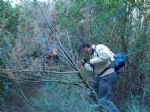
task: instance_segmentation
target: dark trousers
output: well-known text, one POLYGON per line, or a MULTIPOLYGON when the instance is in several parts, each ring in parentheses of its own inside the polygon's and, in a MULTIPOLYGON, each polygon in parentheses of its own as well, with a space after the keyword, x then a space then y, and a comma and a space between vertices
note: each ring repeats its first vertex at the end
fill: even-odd
POLYGON ((108 107, 107 110, 108 108, 109 112, 119 112, 117 108, 109 99, 109 97, 111 94, 113 82, 116 80, 117 74, 118 73, 114 72, 112 73, 102 77, 98 76, 94 79, 92 86, 98 95, 98 98, 99 96, 101 102, 104 106, 108 107))

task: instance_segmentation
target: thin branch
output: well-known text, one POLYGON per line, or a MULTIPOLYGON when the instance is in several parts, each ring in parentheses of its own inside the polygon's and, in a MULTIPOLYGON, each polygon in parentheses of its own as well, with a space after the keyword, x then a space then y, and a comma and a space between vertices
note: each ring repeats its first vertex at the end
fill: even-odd
POLYGON ((75 82, 71 81, 68 81, 64 82, 66 81, 54 80, 48 80, 44 79, 38 80, 40 79, 35 80, 31 80, 23 79, 25 80, 16 78, 11 78, 7 76, 0 75, 1 78, 4 78, 16 81, 23 82, 29 82, 34 83, 47 82, 55 82, 63 84, 74 85, 76 85, 82 87, 80 84, 83 82, 81 81, 73 81, 75 82))
MULTIPOLYGON (((46 17, 46 16, 43 11, 38 1, 37 2, 37 3, 42 13, 44 18, 47 23, 50 30, 54 35, 55 33, 55 37, 53 37, 57 40, 56 41, 63 52, 67 58, 70 63, 72 67, 75 71, 79 71, 74 62, 73 61, 68 53, 64 48, 61 43, 59 39, 60 35, 57 33, 53 27, 54 26, 51 26, 47 18, 46 17)), ((81 80, 83 80, 83 82, 87 88, 88 88, 92 89, 93 92, 93 90, 91 87, 86 81, 80 72, 78 74, 78 75, 81 80)))
POLYGON ((111 34, 110 38, 111 37, 112 39, 114 31, 116 23, 116 18, 114 18, 113 22, 113 26, 111 34))
POLYGON ((78 71, 74 71, 62 72, 54 71, 50 71, 46 70, 48 71, 38 70, 39 71, 31 70, 19 70, 5 69, 0 69, 0 71, 6 72, 19 73, 25 72, 36 73, 48 73, 61 74, 72 74, 79 73, 78 71))
MULTIPOLYGON (((37 3, 44 17, 46 22, 47 22, 49 28, 52 33, 56 35, 53 37, 57 40, 56 41, 58 44, 60 48, 63 52, 67 58, 70 63, 72 68, 76 71, 79 71, 79 69, 77 68, 74 62, 68 53, 64 48, 61 43, 59 39, 60 37, 60 36, 53 27, 54 26, 51 26, 42 9, 38 1, 37 2, 37 3)), ((90 89, 91 93, 93 93, 95 97, 95 101, 99 104, 99 99, 96 92, 94 90, 88 83, 85 79, 80 72, 78 72, 78 75, 81 80, 82 80, 86 87, 86 88, 90 89)))
POLYGON ((19 85, 19 89, 21 93, 21 94, 26 101, 28 103, 33 106, 34 106, 25 95, 23 91, 22 90, 20 83, 19 85))
MULTIPOLYGON (((7 39, 2 31, 1 32, 2 34, 10 50, 11 50, 12 46, 7 39)), ((23 69, 16 57, 17 56, 13 55, 14 58, 20 68, 23 69)))

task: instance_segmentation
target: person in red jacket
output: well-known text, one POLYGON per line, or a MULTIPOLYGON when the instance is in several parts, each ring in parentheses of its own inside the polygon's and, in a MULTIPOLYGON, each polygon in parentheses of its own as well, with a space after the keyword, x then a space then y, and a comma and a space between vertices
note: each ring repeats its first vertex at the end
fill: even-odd
POLYGON ((47 47, 46 52, 46 63, 49 65, 54 63, 55 61, 57 63, 59 59, 58 52, 55 45, 52 43, 47 43, 46 46, 47 47))

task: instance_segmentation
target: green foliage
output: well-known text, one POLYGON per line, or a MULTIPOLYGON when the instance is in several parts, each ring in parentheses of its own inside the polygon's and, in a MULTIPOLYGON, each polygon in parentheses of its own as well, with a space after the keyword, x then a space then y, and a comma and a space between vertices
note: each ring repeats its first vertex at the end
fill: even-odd
POLYGON ((10 3, 11 2, 4 2, 3 0, 1 1, 0 2, 0 13, 1 11, 0 15, 0 19, 1 29, 5 29, 13 33, 16 33, 17 29, 18 22, 17 19, 18 21, 19 7, 17 7, 13 8, 10 3))
POLYGON ((146 92, 146 96, 147 94, 149 98, 150 96, 150 79, 149 78, 145 81, 144 88, 144 92, 146 92))
POLYGON ((36 95, 40 97, 36 97, 36 96, 31 98, 31 102, 33 102, 33 105, 38 107, 40 109, 37 109, 33 107, 29 108, 28 112, 29 111, 38 112, 44 111, 42 112, 50 112, 48 111, 57 112, 80 112, 96 112, 96 105, 92 104, 89 103, 88 91, 86 89, 75 86, 63 85, 62 84, 50 83, 49 82, 44 84, 43 85, 38 91, 36 95))
POLYGON ((138 99, 133 96, 128 97, 124 102, 122 102, 121 110, 119 111, 124 112, 148 112, 148 110, 142 105, 143 104, 139 102, 138 99))
MULTIPOLYGON (((121 105, 123 108, 121 112, 146 112, 146 109, 144 109, 144 106, 140 106, 140 100, 138 101, 134 98, 123 99, 125 98, 129 91, 129 87, 136 91, 130 93, 142 96, 141 92, 145 92, 149 94, 149 87, 148 89, 149 82, 146 77, 149 77, 150 65, 149 61, 150 57, 149 52, 150 47, 149 44, 150 44, 147 27, 149 26, 148 18, 146 12, 148 12, 149 3, 147 1, 137 0, 139 1, 131 0, 91 0, 93 1, 87 0, 75 0, 67 4, 61 2, 59 9, 56 6, 56 10, 62 13, 58 13, 56 24, 60 27, 59 31, 64 34, 64 39, 67 32, 69 33, 69 37, 71 42, 68 41, 68 43, 79 43, 83 41, 89 41, 92 43, 103 43, 109 46, 114 52, 123 51, 127 59, 127 63, 125 68, 120 75, 119 80, 114 88, 114 93, 120 96, 119 100, 124 99, 125 101, 123 102, 125 105, 121 105), (138 8, 139 12, 139 16, 136 18, 133 17, 133 10, 138 8), (143 24, 141 21, 143 16, 144 18, 143 24), (60 11, 61 7, 66 9, 60 11)), ((71 48, 69 49, 76 49, 76 45, 71 48)), ((67 47, 68 49, 68 44, 65 44, 67 47)), ((67 39, 64 41, 67 43, 67 39)), ((59 0, 57 3, 60 4, 59 0)))
POLYGON ((65 2, 64 2, 60 1, 62 2, 57 2, 56 5, 56 9, 58 10, 59 14, 56 20, 57 23, 61 24, 61 27, 64 28, 69 28, 74 26, 78 21, 81 16, 80 12, 80 8, 82 7, 80 7, 82 3, 81 1, 79 2, 80 1, 75 1, 75 3, 68 3, 68 5, 65 5, 65 2))
POLYGON ((3 61, 2 60, 1 58, 0 61, 0 67, 5 68, 5 65, 3 61))
MULTIPOLYGON (((75 61, 83 54, 78 54, 76 50, 79 46, 81 42, 86 40, 96 44, 103 43, 109 46, 115 52, 119 51, 123 51, 128 58, 126 66, 120 75, 117 83, 114 88, 114 93, 120 97, 116 99, 118 104, 122 104, 120 106, 121 112, 147 112, 145 105, 141 103, 141 100, 137 100, 134 96, 138 95, 140 98, 143 97, 143 93, 145 93, 145 98, 150 97, 150 89, 149 87, 150 83, 149 79, 150 63, 150 55, 149 48, 150 42, 148 32, 149 21, 149 17, 147 12, 149 9, 149 3, 141 0, 135 1, 137 0, 57 0, 55 7, 56 13, 56 17, 55 21, 58 33, 62 34, 62 38, 59 39, 63 44, 65 48, 71 55, 75 61), (134 19, 132 13, 135 8, 139 8, 139 14, 138 18, 134 19), (126 99, 126 95, 130 93, 126 90, 130 90, 130 92, 133 96, 126 99), (141 21, 143 16, 144 17, 143 24, 141 21), (135 89, 134 93, 129 89, 135 89)), ((10 2, 5 2, 2 0, 0 3, 0 28, 6 37, 8 41, 11 45, 12 49, 9 48, 5 39, 1 35, 0 42, 0 68, 10 67, 9 63, 14 62, 13 58, 10 55, 12 51, 20 54, 20 57, 32 62, 33 61, 35 66, 41 65, 40 63, 43 51, 41 46, 44 46, 44 38, 39 34, 47 34, 46 36, 51 38, 51 34, 48 29, 45 20, 41 17, 41 13, 36 0, 34 2, 28 1, 21 1, 21 6, 13 7, 11 6, 10 2), (21 41, 14 42, 16 38, 7 33, 9 32, 16 36, 21 41), (35 45, 30 43, 30 39, 37 44, 35 45), (37 48, 36 46, 38 43, 43 44, 37 48), (41 36, 38 38, 34 38, 39 35, 41 36), (20 48, 15 48, 17 46, 22 47, 20 48), (20 19, 18 22, 18 18, 20 19), (20 51, 19 53, 16 51, 20 51)), ((65 85, 53 83, 44 83, 39 89, 35 95, 29 97, 29 99, 33 105, 26 104, 27 111, 44 112, 53 111, 60 112, 58 111, 67 112, 96 112, 97 106, 96 108, 95 102, 91 101, 88 90, 80 86, 71 85, 67 84, 65 85)), ((38 75, 43 77, 61 80, 70 81, 79 81, 76 75, 63 76, 55 76, 57 75, 35 73, 31 78, 38 75), (45 76, 41 76, 44 74, 45 76)), ((3 83, 0 83, 0 92, 3 91, 4 92, 8 90, 8 81, 3 80, 3 83)), ((50 13, 49 12, 47 3, 41 3, 41 5, 48 18, 50 13)), ((15 93, 17 90, 14 89, 13 93, 16 99, 23 100, 20 94, 15 93)), ((13 63, 14 69, 19 69, 18 64, 13 63)), ((27 67, 34 71, 33 67, 30 68, 31 64, 28 64, 27 67)), ((64 66, 60 71, 67 71, 64 66)), ((20 66, 26 66, 25 63, 20 66)), ((42 66, 41 66, 37 69, 42 69, 42 66)), ((28 77, 28 73, 25 77, 28 77)), ((21 62, 21 60, 17 59, 21 62)), ((20 77, 23 75, 22 73, 20 77)), ((4 98, 2 95, 2 99, 4 98)))
POLYGON ((150 63, 145 61, 146 62, 143 61, 140 65, 139 63, 139 67, 140 73, 144 74, 149 72, 149 69, 150 63))
MULTIPOLYGON (((0 3, 0 69, 5 69, 8 63, 7 63, 10 58, 10 55, 9 55, 11 51, 11 48, 9 48, 8 43, 11 44, 10 47, 13 47, 11 45, 13 44, 14 40, 14 36, 12 36, 17 34, 18 17, 19 13, 19 7, 15 7, 15 8, 11 6, 10 2, 1 0, 0 3)), ((1 71, 0 76, 3 76, 1 77, 0 78, 0 99, 3 99, 1 100, 0 101, 0 107, 2 110, 2 107, 6 104, 4 103, 7 99, 8 101, 10 89, 9 87, 10 83, 10 80, 4 78, 4 77, 8 77, 8 74, 6 74, 2 72, 1 71)))
MULTIPOLYGON (((3 78, 0 77, 0 106, 1 108, 1 103, 5 101, 4 100, 8 99, 9 97, 10 87, 9 89, 10 81, 10 80, 3 78)), ((6 73, 5 76, 7 76, 6 73)), ((0 73, 0 75, 1 75, 1 74, 0 73)))

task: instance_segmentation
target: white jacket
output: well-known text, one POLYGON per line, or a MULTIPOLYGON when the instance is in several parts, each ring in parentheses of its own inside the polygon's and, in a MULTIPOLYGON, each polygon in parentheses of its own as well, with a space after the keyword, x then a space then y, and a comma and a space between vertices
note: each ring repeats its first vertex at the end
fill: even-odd
POLYGON ((94 48, 94 53, 93 53, 91 58, 89 62, 90 63, 85 63, 84 65, 85 69, 90 70, 88 71, 93 71, 95 73, 99 75, 100 74, 108 67, 110 66, 112 60, 113 62, 114 60, 115 54, 106 46, 102 44, 97 44, 99 45, 92 45, 93 50, 94 48), (92 64, 93 66, 93 67, 91 66, 92 64))

